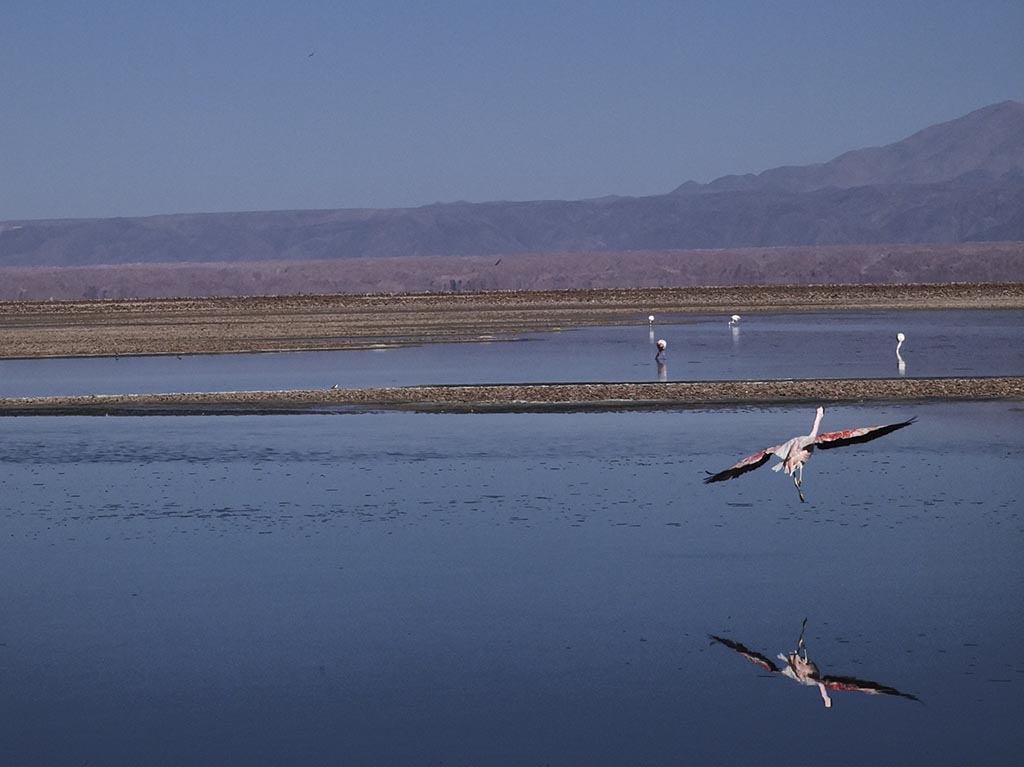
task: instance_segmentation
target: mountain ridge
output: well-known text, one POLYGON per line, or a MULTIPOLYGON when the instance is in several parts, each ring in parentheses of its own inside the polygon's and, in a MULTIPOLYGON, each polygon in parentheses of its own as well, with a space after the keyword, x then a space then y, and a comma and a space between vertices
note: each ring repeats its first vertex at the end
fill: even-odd
POLYGON ((687 182, 670 193, 640 197, 609 196, 576 201, 450 202, 410 208, 376 209, 365 208, 158 215, 136 218, 27 220, 0 222, 0 267, 59 267, 134 264, 298 262, 386 257, 548 255, 654 250, 1024 241, 1024 103, 1005 101, 921 130, 887 146, 847 151, 827 163, 805 166, 785 166, 746 176, 724 176, 705 185, 687 182))
POLYGON ((672 194, 767 189, 803 192, 834 186, 839 188, 892 183, 931 183, 951 180, 966 173, 981 171, 997 177, 1013 170, 1024 171, 1024 143, 1020 140, 1024 127, 1024 103, 1007 100, 971 112, 958 118, 924 128, 901 140, 879 147, 871 147, 847 151, 827 162, 802 166, 785 165, 753 174, 725 175, 703 185, 690 180, 673 190, 672 194), (943 158, 953 158, 953 162, 945 162, 943 158))

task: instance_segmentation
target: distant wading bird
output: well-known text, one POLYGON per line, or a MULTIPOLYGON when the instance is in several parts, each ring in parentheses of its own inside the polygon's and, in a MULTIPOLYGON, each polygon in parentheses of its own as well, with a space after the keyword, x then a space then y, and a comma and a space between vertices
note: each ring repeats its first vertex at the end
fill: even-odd
POLYGON ((818 406, 812 430, 808 435, 795 437, 782 444, 767 448, 740 461, 726 470, 713 474, 704 479, 705 484, 732 479, 760 467, 774 455, 783 460, 772 468, 774 472, 782 470, 788 475, 793 477, 801 502, 805 500, 802 491, 802 468, 817 447, 824 450, 868 442, 912 424, 917 417, 898 423, 881 426, 864 427, 840 431, 818 434, 818 429, 824 414, 824 408, 818 406))
POLYGON ((667 347, 667 342, 662 339, 657 341, 657 351, 655 359, 656 361, 660 362, 661 356, 664 352, 667 347))
POLYGON ((828 690, 857 691, 872 695, 890 695, 918 701, 916 696, 901 692, 895 688, 872 681, 846 676, 822 675, 814 662, 809 660, 803 637, 807 622, 805 617, 796 650, 787 654, 778 654, 778 659, 786 664, 781 668, 768 657, 732 640, 714 635, 708 635, 712 642, 722 644, 743 656, 748 660, 771 673, 779 673, 804 685, 817 687, 820 693, 825 707, 831 709, 832 703, 828 690))
POLYGON ((731 325, 737 325, 741 319, 741 315, 733 314, 728 324, 731 325))

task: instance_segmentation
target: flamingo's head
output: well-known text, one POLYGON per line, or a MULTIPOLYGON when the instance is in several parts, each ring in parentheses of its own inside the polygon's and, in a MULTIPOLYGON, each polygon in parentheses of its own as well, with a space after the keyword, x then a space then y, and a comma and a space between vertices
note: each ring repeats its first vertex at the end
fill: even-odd
POLYGON ((900 344, 901 343, 905 341, 905 337, 904 333, 898 331, 897 336, 897 340, 900 344))

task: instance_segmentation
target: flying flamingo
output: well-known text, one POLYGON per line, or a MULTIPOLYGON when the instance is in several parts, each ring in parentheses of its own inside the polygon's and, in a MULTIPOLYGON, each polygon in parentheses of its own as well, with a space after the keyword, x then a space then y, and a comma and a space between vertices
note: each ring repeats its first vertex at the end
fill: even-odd
POLYGON ((862 427, 840 431, 818 434, 818 429, 824 414, 824 407, 818 406, 811 434, 792 438, 780 445, 767 448, 740 461, 726 470, 713 474, 704 479, 704 483, 720 482, 734 478, 760 467, 774 455, 780 458, 781 462, 772 467, 773 471, 784 470, 786 474, 793 477, 801 502, 805 500, 802 491, 802 469, 816 448, 826 450, 870 441, 907 426, 915 421, 916 417, 898 423, 881 426, 862 427))
POLYGON ((816 664, 809 659, 803 638, 807 622, 805 617, 796 650, 786 654, 779 654, 777 658, 786 664, 781 668, 768 657, 732 640, 714 635, 708 635, 712 642, 722 644, 738 653, 770 673, 779 673, 804 685, 817 687, 826 708, 831 708, 832 702, 828 690, 857 691, 872 695, 890 695, 918 701, 917 697, 880 683, 848 676, 822 675, 816 664))
POLYGON ((655 359, 659 363, 661 359, 661 356, 667 348, 667 343, 663 338, 657 341, 657 351, 655 359))

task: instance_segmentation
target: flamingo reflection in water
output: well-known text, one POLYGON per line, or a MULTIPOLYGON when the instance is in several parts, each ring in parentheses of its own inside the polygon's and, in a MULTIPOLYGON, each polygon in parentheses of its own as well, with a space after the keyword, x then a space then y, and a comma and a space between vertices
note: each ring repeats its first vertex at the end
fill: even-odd
POLYGON ((792 477, 802 503, 805 499, 802 490, 802 469, 816 448, 824 450, 868 442, 912 424, 916 418, 897 423, 880 426, 863 427, 819 434, 818 430, 824 414, 824 407, 818 406, 812 430, 809 434, 792 438, 782 444, 766 448, 742 460, 725 470, 712 474, 703 480, 705 484, 728 480, 740 476, 761 466, 774 455, 780 458, 781 462, 772 467, 773 471, 783 471, 792 477))
POLYGON ((917 697, 880 683, 848 676, 822 675, 817 665, 809 659, 803 637, 808 622, 805 617, 796 649, 788 653, 781 653, 776 657, 784 664, 780 666, 764 655, 749 649, 742 644, 726 638, 713 635, 708 635, 713 643, 721 644, 733 650, 760 667, 773 674, 778 673, 804 685, 818 688, 825 708, 831 708, 833 702, 828 691, 855 691, 873 695, 888 695, 918 701, 917 697))

